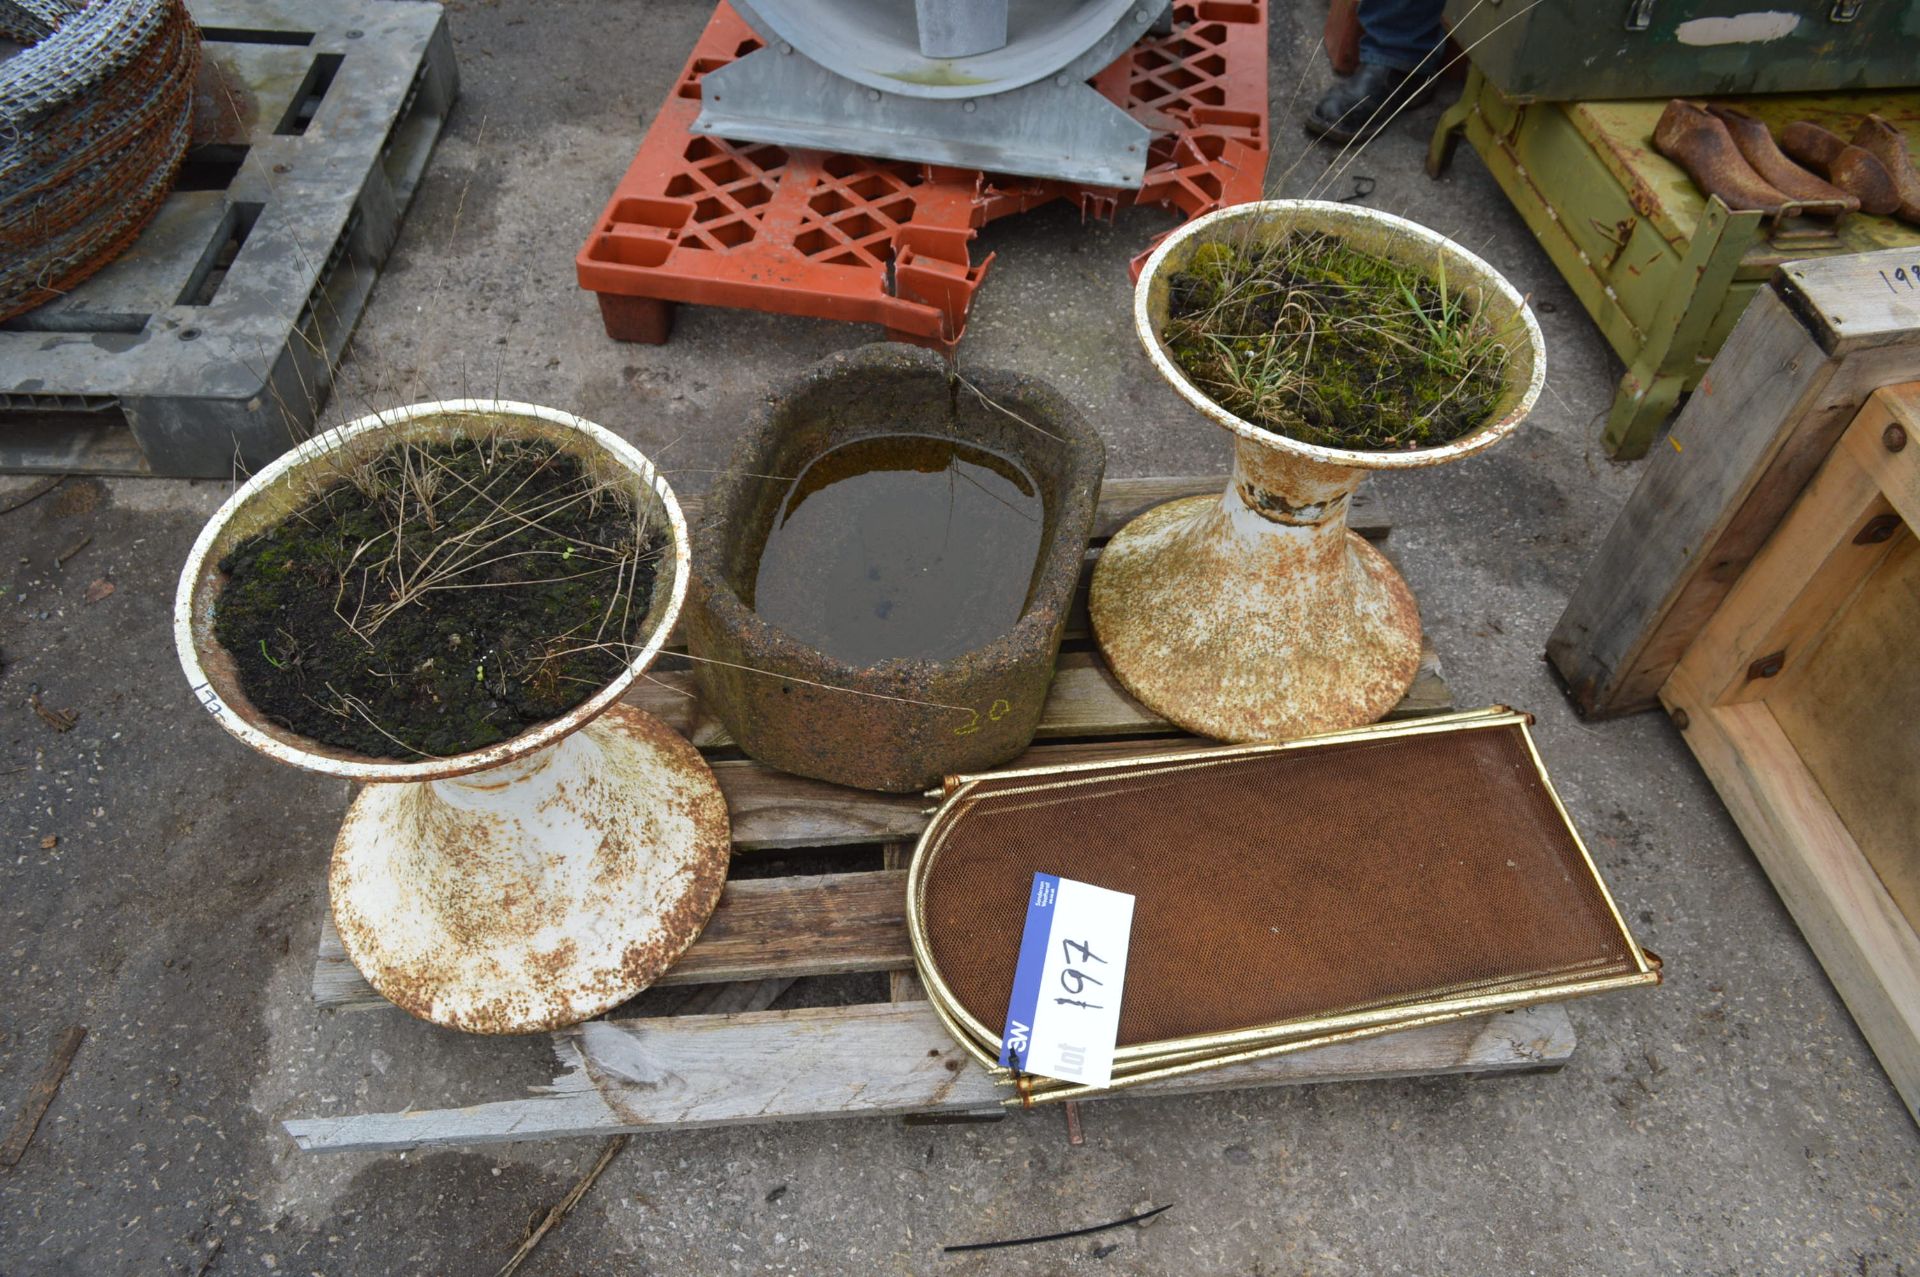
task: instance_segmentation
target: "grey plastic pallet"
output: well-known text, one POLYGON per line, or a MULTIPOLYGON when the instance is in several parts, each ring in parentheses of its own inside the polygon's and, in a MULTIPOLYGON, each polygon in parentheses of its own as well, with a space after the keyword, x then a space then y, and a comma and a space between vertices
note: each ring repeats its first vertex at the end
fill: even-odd
POLYGON ((439 5, 408 0, 188 0, 206 42, 193 140, 174 193, 128 252, 67 296, 0 325, 0 470, 217 477, 262 465, 305 435, 325 401, 335 366, 383 263, 458 89, 452 46, 439 5))

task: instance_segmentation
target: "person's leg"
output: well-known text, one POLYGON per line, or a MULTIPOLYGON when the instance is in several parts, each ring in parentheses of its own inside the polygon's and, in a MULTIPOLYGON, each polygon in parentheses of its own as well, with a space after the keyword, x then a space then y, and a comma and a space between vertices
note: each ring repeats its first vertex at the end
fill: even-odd
POLYGON ((1361 28, 1359 68, 1320 99, 1303 122, 1308 133, 1337 144, 1368 137, 1386 125, 1402 105, 1416 105, 1430 94, 1441 60, 1444 31, 1440 22, 1444 0, 1360 0, 1358 15, 1361 28))
POLYGON ((1361 0, 1357 10, 1361 30, 1359 58, 1362 64, 1383 67, 1402 72, 1420 71, 1423 79, 1438 72, 1440 60, 1435 54, 1446 37, 1440 18, 1444 0, 1361 0))

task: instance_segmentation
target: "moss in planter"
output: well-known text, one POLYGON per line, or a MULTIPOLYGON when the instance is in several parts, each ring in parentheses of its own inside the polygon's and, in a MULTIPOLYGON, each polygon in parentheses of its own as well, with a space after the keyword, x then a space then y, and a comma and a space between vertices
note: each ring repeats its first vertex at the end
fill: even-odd
POLYGON ((547 444, 503 434, 442 444, 398 444, 342 467, 343 478, 277 525, 240 543, 218 566, 228 577, 216 603, 215 636, 232 656, 246 697, 274 723, 327 744, 386 759, 453 755, 493 744, 567 711, 607 684, 625 665, 648 608, 662 536, 643 526, 630 493, 596 481, 575 458, 547 444))
POLYGON ((1270 240, 1245 239, 1202 245, 1171 279, 1166 348, 1190 381, 1224 409, 1264 429, 1311 444, 1353 450, 1406 450, 1438 446, 1472 432, 1489 421, 1503 385, 1509 342, 1463 290, 1448 287, 1442 263, 1430 274, 1359 250, 1331 233, 1295 232, 1270 240))

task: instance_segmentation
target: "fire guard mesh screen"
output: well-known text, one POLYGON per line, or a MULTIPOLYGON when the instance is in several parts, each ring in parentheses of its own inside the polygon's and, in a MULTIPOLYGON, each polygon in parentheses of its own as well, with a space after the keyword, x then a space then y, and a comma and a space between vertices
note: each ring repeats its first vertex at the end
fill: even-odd
POLYGON ((1622 976, 1624 984, 1657 979, 1621 920, 1547 783, 1520 715, 1509 714, 1426 734, 1392 734, 1208 758, 1168 754, 1095 769, 971 779, 942 807, 920 844, 912 904, 927 966, 958 1009, 997 1042, 1010 996, 1032 877, 1039 870, 1137 896, 1118 1045, 1127 1047, 1472 995, 1539 989, 1622 976))

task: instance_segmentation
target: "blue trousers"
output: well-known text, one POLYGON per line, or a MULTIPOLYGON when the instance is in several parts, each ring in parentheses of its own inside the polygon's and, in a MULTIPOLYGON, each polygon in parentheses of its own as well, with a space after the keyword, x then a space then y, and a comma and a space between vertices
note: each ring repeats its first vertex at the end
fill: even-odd
POLYGON ((1364 64, 1381 66, 1402 71, 1412 71, 1417 67, 1424 77, 1438 72, 1442 61, 1436 52, 1446 36, 1440 20, 1445 0, 1360 0, 1357 14, 1360 27, 1359 60, 1364 64))

